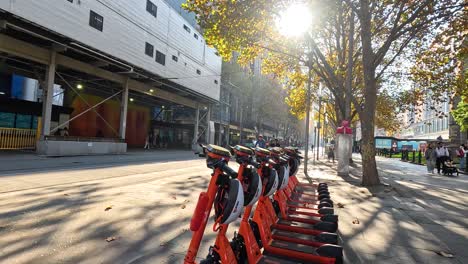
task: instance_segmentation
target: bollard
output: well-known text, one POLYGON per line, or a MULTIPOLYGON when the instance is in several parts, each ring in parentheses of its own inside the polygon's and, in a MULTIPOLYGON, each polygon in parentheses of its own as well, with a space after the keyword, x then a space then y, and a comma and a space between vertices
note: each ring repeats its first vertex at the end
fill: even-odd
POLYGON ((412 163, 415 163, 415 156, 416 152, 414 149, 412 152, 413 154, 412 159, 412 163))
POLYGON ((419 153, 418 158, 418 164, 422 164, 421 150, 419 150, 419 151, 418 155, 419 153))

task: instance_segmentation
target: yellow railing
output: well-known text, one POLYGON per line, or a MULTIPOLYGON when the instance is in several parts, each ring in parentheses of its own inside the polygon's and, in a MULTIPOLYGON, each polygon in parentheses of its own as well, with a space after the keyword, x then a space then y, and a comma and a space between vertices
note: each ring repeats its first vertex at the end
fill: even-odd
POLYGON ((6 128, 0 128, 0 149, 35 149, 36 145, 36 129, 28 129, 6 128))

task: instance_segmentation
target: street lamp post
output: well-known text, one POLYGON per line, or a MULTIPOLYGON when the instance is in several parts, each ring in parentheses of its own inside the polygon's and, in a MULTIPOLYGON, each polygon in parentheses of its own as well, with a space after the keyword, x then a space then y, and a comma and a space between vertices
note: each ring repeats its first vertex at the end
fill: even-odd
MULTIPOLYGON (((311 94, 311 81, 312 75, 311 77, 312 72, 311 57, 312 53, 309 53, 308 62, 307 61, 308 71, 308 80, 307 87, 306 108, 306 122, 305 139, 304 168, 304 172, 307 176, 308 166, 308 162, 309 142, 309 134, 310 114, 311 94)), ((313 156, 313 151, 312 153, 312 158, 313 156)))
POLYGON ((320 141, 320 137, 321 119, 321 102, 322 98, 319 89, 319 110, 318 117, 317 134, 317 153, 316 160, 319 160, 319 153, 320 141))

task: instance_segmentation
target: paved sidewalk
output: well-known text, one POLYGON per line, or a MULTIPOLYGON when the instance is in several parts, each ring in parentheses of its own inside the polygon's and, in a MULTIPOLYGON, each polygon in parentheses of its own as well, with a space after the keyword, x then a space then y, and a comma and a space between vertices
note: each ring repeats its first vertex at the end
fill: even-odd
POLYGON ((336 172, 333 168, 336 164, 320 162, 309 171, 310 176, 317 179, 330 181, 330 188, 339 216, 339 229, 345 252, 345 263, 403 263, 407 264, 416 263, 467 263, 468 257, 468 183, 468 176, 464 175, 457 178, 426 174, 425 167, 401 162, 393 159, 377 158, 380 176, 385 185, 371 188, 360 187, 360 156, 355 156, 357 167, 353 168, 350 176, 344 178, 336 176, 336 172))
MULTIPOLYGON (((74 263, 182 263, 191 235, 188 227, 199 193, 206 189, 211 174, 203 159, 198 158, 188 151, 137 151, 125 155, 57 158, 45 158, 19 153, 15 156, 0 156, 0 259, 0 263, 30 263, 37 264, 74 263)), ((453 178, 435 175, 426 175, 423 167, 389 159, 378 158, 380 172, 383 181, 390 185, 367 189, 359 186, 360 178, 359 168, 353 168, 351 177, 338 178, 330 163, 310 164, 309 175, 319 180, 328 182, 340 217, 340 231, 344 246, 346 263, 465 263, 468 258, 468 219, 468 176, 453 178), (439 256, 436 252, 453 253, 454 258, 439 256)), ((198 257, 203 258, 215 237, 210 221, 198 257)), ((234 224, 229 230, 229 238, 237 228, 234 224)), ((302 171, 298 176, 305 179, 302 171)))

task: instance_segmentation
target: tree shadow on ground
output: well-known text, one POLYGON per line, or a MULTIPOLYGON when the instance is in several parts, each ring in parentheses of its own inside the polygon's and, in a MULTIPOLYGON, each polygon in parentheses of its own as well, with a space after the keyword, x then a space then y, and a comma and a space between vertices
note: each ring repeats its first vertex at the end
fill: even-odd
MULTIPOLYGON (((439 181, 432 179, 424 179, 428 182, 419 182, 414 177, 419 177, 418 168, 410 168, 405 171, 405 176, 400 176, 401 169, 392 164, 379 162, 379 170, 381 178, 385 184, 367 188, 360 185, 361 178, 359 161, 348 177, 341 177, 330 182, 331 190, 335 189, 335 197, 344 208, 337 210, 340 217, 340 231, 346 257, 349 263, 460 263, 467 257, 465 251, 461 248, 468 246, 466 237, 468 224, 467 220, 468 210, 466 204, 466 182, 456 190, 448 188, 439 188, 435 191, 431 185, 440 185, 439 181), (445 258, 434 253, 441 251, 455 254, 455 259, 445 258)), ((318 174, 329 173, 336 175, 336 169, 330 167, 329 163, 318 164, 324 170, 318 170, 318 174)))
MULTIPOLYGON (((188 229, 191 216, 200 192, 206 189, 209 179, 209 171, 201 175, 198 169, 183 175, 173 175, 169 172, 157 175, 129 177, 124 179, 113 179, 84 183, 74 183, 67 186, 62 185, 7 194, 3 194, 1 199, 9 202, 0 205, 0 263, 18 262, 23 263, 160 263, 169 262, 176 257, 184 255, 192 234, 188 229)), ((204 245, 200 249, 199 256, 204 257, 208 251, 208 246, 214 238, 215 232, 207 232, 204 245)))

